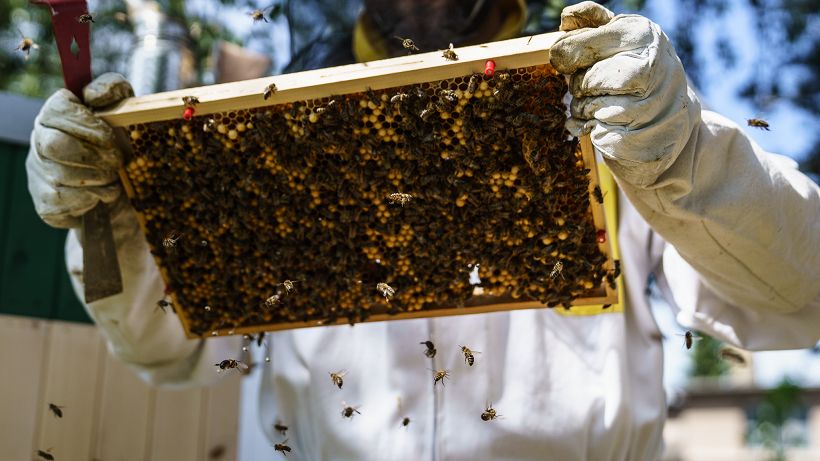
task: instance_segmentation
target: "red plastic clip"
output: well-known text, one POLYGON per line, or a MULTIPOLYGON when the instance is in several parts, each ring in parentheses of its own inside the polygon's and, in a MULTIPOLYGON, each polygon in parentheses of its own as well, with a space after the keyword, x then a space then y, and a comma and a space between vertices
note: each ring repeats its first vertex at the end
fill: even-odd
POLYGON ((602 229, 598 229, 596 233, 596 239, 599 244, 602 244, 606 242, 606 230, 602 229))
POLYGON ((195 110, 193 106, 187 106, 184 111, 182 117, 184 120, 189 121, 191 120, 194 114, 195 110))
POLYGON ((493 76, 495 69, 495 62, 492 60, 487 60, 485 64, 485 67, 484 74, 488 76, 493 76))

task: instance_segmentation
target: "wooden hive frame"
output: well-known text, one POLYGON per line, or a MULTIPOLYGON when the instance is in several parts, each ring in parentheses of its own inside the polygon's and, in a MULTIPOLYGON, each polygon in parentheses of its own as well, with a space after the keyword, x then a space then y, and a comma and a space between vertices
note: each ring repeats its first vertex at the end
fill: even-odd
MULTIPOLYGON (((378 61, 262 78, 246 81, 173 91, 128 99, 111 109, 97 114, 116 129, 126 151, 130 149, 126 127, 137 124, 180 119, 185 107, 182 97, 193 96, 199 100, 195 107, 197 116, 270 106, 298 101, 326 98, 331 96, 377 90, 448 79, 484 72, 487 60, 494 60, 496 71, 548 64, 550 47, 563 33, 557 32, 455 49, 459 60, 453 61, 442 58, 442 51, 406 56, 378 61), (264 89, 274 83, 277 90, 267 101, 261 97, 264 89)), ((373 314, 366 321, 442 316, 545 307, 542 302, 535 301, 518 302, 509 297, 478 296, 468 301, 464 307, 440 307, 396 314, 373 314)), ((572 304, 580 306, 614 304, 618 302, 618 288, 602 282, 601 287, 586 297, 575 299, 572 304)), ((229 331, 221 330, 213 334, 236 334, 318 326, 320 321, 278 323, 233 328, 229 331)), ((589 193, 600 184, 595 157, 589 138, 583 137, 580 144, 584 164, 589 170, 589 193)), ((604 206, 593 200, 589 201, 595 229, 607 231, 604 206)), ((609 267, 614 267, 612 244, 613 237, 598 242, 598 249, 607 256, 609 267)), ((134 199, 134 190, 125 171, 121 170, 121 179, 130 198, 134 199)), ((177 309, 188 336, 199 337, 191 331, 184 311, 177 309)), ((166 282, 170 280, 162 265, 158 264, 166 282)), ((145 233, 147 229, 144 217, 140 214, 140 222, 145 233)), ((177 300, 171 292, 172 302, 176 304, 177 300)), ((339 319, 338 324, 347 322, 343 319, 339 319)))

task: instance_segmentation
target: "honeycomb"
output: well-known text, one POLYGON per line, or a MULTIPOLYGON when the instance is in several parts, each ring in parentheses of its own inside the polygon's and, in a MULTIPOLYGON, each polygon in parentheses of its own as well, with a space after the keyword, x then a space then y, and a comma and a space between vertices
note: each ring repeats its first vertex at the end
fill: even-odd
POLYGON ((577 142, 564 130, 566 83, 550 66, 543 65, 372 91, 194 117, 191 121, 175 120, 128 126, 133 153, 125 167, 128 189, 175 305, 191 335, 223 334, 302 322, 361 322, 376 314, 400 315, 404 313, 483 304, 485 299, 535 300, 548 306, 569 306, 578 298, 602 292, 607 275, 607 255, 599 250, 588 191, 590 166, 585 165, 577 142))

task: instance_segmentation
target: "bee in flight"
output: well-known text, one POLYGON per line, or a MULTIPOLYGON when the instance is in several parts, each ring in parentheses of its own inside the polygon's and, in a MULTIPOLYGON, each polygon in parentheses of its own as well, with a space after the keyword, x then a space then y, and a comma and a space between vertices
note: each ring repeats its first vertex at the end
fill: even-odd
POLYGON ((83 13, 85 14, 80 15, 77 19, 78 22, 84 24, 91 23, 95 23, 95 22, 91 14, 87 13, 83 13))
POLYGON ((48 407, 49 409, 56 417, 61 418, 63 417, 63 413, 62 409, 64 408, 63 406, 59 406, 55 404, 49 402, 48 407))
POLYGON ((356 414, 361 414, 358 410, 358 406, 356 407, 348 405, 344 402, 342 402, 342 404, 343 408, 341 413, 343 417, 347 418, 351 418, 356 414))
POLYGON ((687 330, 683 336, 684 336, 684 344, 687 350, 691 349, 695 341, 703 339, 702 337, 696 336, 695 335, 692 331, 688 330, 687 330))
POLYGON ((214 365, 218 368, 217 372, 220 372, 224 370, 236 369, 241 372, 249 369, 248 365, 238 360, 232 359, 226 359, 214 365))
POLYGON ((437 352, 433 342, 429 340, 422 342, 419 343, 426 346, 426 350, 424 352, 425 356, 429 358, 434 358, 437 352))
POLYGON ((329 373, 333 384, 337 386, 340 389, 342 389, 344 383, 343 378, 347 373, 347 370, 342 370, 335 372, 331 372, 329 373))
POLYGON ((53 454, 51 454, 51 448, 48 448, 50 449, 44 451, 38 449, 37 452, 37 456, 45 460, 50 461, 54 461, 55 458, 53 454))
POLYGON ((747 119, 747 122, 748 126, 758 128, 763 130, 770 131, 770 126, 768 122, 762 119, 756 118, 750 118, 752 119, 747 119))
POLYGON ((481 415, 481 419, 484 421, 490 421, 500 417, 492 406, 491 402, 487 406, 483 413, 481 415))
POLYGON ((397 36, 393 36, 402 42, 402 46, 410 52, 412 53, 414 51, 419 51, 419 49, 416 45, 412 39, 406 38, 402 38, 397 36))
POLYGON ((278 420, 273 426, 273 428, 283 436, 285 436, 288 429, 288 426, 284 425, 281 421, 278 420))
POLYGON ((285 457, 287 452, 291 452, 293 450, 287 445, 288 439, 286 439, 282 442, 274 445, 275 452, 276 451, 281 452, 285 457))
POLYGON ((439 382, 441 382, 444 387, 445 384, 445 379, 449 379, 450 374, 448 370, 444 369, 439 369, 441 370, 431 370, 434 374, 434 386, 439 382))
POLYGON ((460 346, 462 352, 464 356, 465 362, 468 366, 473 366, 474 364, 475 359, 474 354, 480 354, 480 352, 478 351, 474 351, 465 346, 460 346))
POLYGON ((16 50, 21 52, 25 54, 25 60, 29 60, 31 50, 39 49, 39 45, 33 41, 33 39, 26 37, 20 32, 22 38, 17 47, 16 50))

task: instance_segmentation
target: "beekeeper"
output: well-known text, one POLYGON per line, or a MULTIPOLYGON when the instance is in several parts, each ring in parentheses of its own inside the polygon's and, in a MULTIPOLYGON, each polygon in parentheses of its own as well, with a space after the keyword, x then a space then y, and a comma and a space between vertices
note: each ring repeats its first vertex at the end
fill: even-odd
MULTIPOLYGON (((262 427, 273 443, 283 441, 271 426, 278 419, 289 426, 290 460, 329 460, 657 460, 661 453, 666 406, 662 382, 662 347, 644 290, 651 273, 675 307, 679 323, 748 350, 812 347, 820 337, 820 189, 788 160, 765 152, 744 134, 744 129, 716 113, 704 110, 686 80, 680 60, 659 26, 639 15, 617 15, 594 3, 586 1, 563 10, 560 29, 567 32, 552 48, 551 63, 558 71, 571 76, 572 115, 567 127, 576 135, 589 132, 595 149, 615 176, 620 190, 619 240, 626 291, 623 311, 579 317, 545 309, 304 329, 270 334, 272 362, 263 364, 259 401, 262 427), (473 368, 465 368, 459 344, 481 351, 473 368), (433 386, 431 368, 451 370, 446 386, 433 386), (419 342, 432 338, 439 353, 432 361, 425 357, 419 342), (347 368, 342 391, 332 385, 327 372, 347 368), (341 400, 360 408, 352 421, 341 417, 341 400), (489 402, 502 417, 492 422, 479 417, 489 402), (412 420, 405 429, 398 423, 406 416, 412 420)), ((121 157, 113 143, 111 129, 91 112, 132 94, 123 78, 107 74, 92 83, 83 91, 87 107, 65 89, 51 95, 36 120, 27 165, 30 189, 37 212, 51 226, 70 229, 65 256, 77 290, 82 293, 82 250, 78 233, 81 216, 101 201, 110 205, 125 292, 86 306, 115 354, 148 381, 160 385, 210 384, 219 378, 213 363, 238 356, 241 337, 187 340, 178 318, 155 310, 156 300, 163 298, 164 284, 116 176, 121 157)))

